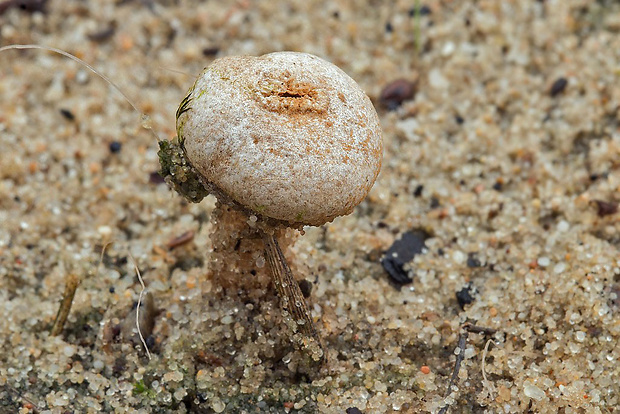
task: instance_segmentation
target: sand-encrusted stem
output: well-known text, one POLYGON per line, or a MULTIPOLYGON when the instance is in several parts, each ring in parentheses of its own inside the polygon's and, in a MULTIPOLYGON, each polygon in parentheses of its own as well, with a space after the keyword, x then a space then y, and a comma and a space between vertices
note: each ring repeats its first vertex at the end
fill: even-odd
POLYGON ((298 283, 294 277, 285 257, 282 252, 276 238, 273 234, 262 233, 263 240, 265 244, 265 251, 267 259, 272 275, 273 282, 280 298, 282 309, 289 313, 294 322, 293 331, 302 333, 306 338, 302 338, 300 345, 305 348, 309 348, 312 356, 317 361, 327 356, 322 342, 316 330, 304 297, 298 283))

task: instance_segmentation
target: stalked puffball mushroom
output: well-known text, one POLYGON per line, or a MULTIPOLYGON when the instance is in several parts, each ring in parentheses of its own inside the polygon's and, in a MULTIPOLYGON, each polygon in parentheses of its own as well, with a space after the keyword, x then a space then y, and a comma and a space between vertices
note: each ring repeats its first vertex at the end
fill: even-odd
POLYGON ((214 214, 216 227, 211 236, 215 255, 219 254, 213 275, 224 287, 232 284, 252 286, 251 278, 258 278, 256 268, 267 263, 268 277, 274 282, 283 309, 293 322, 292 327, 302 345, 313 349, 314 360, 321 359, 324 351, 301 292, 278 242, 290 227, 300 231, 304 225, 319 226, 352 211, 366 196, 373 185, 381 167, 382 141, 378 117, 370 100, 356 82, 335 65, 308 53, 278 52, 258 57, 236 56, 217 59, 201 73, 177 109, 177 142, 160 141, 161 173, 172 187, 192 202, 199 202, 208 194, 216 195, 218 201, 214 214), (241 238, 249 243, 244 248, 252 263, 245 267, 224 256, 238 250, 241 238), (241 276, 245 281, 230 282, 225 279, 241 276))

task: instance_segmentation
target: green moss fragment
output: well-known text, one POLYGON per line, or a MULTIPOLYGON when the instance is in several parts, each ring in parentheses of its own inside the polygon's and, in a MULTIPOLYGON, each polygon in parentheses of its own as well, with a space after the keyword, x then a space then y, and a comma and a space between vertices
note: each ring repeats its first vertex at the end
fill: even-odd
POLYGON ((133 384, 133 394, 136 395, 144 393, 148 391, 148 387, 145 384, 143 380, 141 380, 133 384))
POLYGON ((161 168, 159 172, 166 182, 171 187, 190 202, 197 203, 209 194, 208 192, 200 181, 199 177, 193 168, 186 159, 185 154, 181 145, 163 139, 159 144, 160 149, 158 153, 161 168))

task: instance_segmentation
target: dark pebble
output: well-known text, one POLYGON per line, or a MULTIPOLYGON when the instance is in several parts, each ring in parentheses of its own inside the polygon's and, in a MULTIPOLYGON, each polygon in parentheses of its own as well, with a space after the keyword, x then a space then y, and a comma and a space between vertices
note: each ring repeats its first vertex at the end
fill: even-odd
POLYGON ((305 279, 298 281, 299 286, 304 298, 309 298, 311 294, 312 290, 312 286, 313 287, 311 282, 305 279))
POLYGON ((456 298, 458 302, 461 309, 465 309, 464 308, 465 305, 470 304, 474 301, 474 298, 472 294, 476 293, 475 292, 474 288, 469 284, 465 285, 460 291, 456 293, 456 298))
POLYGON ((121 143, 117 141, 114 141, 109 144, 109 149, 111 153, 118 153, 120 152, 122 148, 122 144, 121 143))
POLYGON ((203 56, 208 57, 212 57, 216 55, 220 50, 220 48, 216 46, 210 46, 212 47, 207 47, 203 48, 202 52, 203 56))
POLYGON ((148 348, 152 350, 154 347, 156 343, 156 339, 153 335, 149 335, 146 339, 145 341, 148 348))
POLYGON ((395 241, 391 247, 386 251, 382 260, 381 264, 388 274, 392 282, 399 286, 414 281, 409 277, 407 272, 403 269, 404 265, 412 260, 414 256, 422 252, 425 247, 425 241, 431 236, 423 230, 413 230, 402 234, 401 238, 395 241))
POLYGON ((377 228, 382 229, 390 228, 388 227, 390 226, 386 223, 381 221, 376 224, 377 228))
MULTIPOLYGON (((419 8, 420 14, 420 15, 424 16, 425 15, 429 15, 431 14, 431 10, 429 6, 425 5, 424 5, 419 8)), ((412 17, 416 16, 417 12, 416 8, 415 7, 411 7, 413 8, 409 9, 408 14, 411 18, 412 17)))
POLYGON ((424 188, 424 186, 420 184, 415 189, 413 193, 414 197, 418 198, 419 197, 422 195, 424 188))
POLYGON ((563 77, 559 77, 553 84, 550 89, 550 93, 551 97, 556 97, 556 96, 564 91, 568 83, 567 79, 563 77))
POLYGON ((612 215, 618 212, 618 203, 614 202, 608 202, 601 200, 594 200, 595 205, 596 203, 597 209, 597 215, 600 217, 609 216, 607 215, 612 215))
POLYGON ((481 261, 476 257, 476 253, 469 253, 468 256, 467 261, 467 265, 470 269, 471 268, 481 267, 481 261))
POLYGON ((395 110, 405 101, 413 98, 416 91, 416 83, 403 79, 397 79, 387 84, 382 91, 379 98, 381 104, 389 110, 395 110))
POLYGON ((122 373, 125 371, 126 367, 126 358, 123 356, 121 356, 115 359, 112 369, 113 373, 117 375, 122 373))
POLYGON ((88 39, 94 42, 104 42, 112 38, 115 33, 116 29, 116 23, 112 22, 109 27, 99 31, 87 34, 88 39))
POLYGON ((460 115, 456 115, 455 118, 456 123, 460 125, 462 125, 464 122, 464 117, 463 119, 460 115))
POLYGON ((439 207, 440 207, 440 203, 438 198, 436 197, 432 197, 431 200, 430 207, 431 209, 435 209, 439 207))
POLYGON ((497 191, 499 192, 502 191, 503 186, 501 182, 497 181, 493 184, 492 188, 497 191))
POLYGON ((392 22, 387 22, 385 25, 385 29, 386 33, 392 33, 393 31, 393 27, 391 23, 392 22))
POLYGON ((75 120, 75 116, 74 115, 71 111, 67 109, 61 108, 60 111, 61 115, 66 119, 70 121, 74 121, 75 120))
POLYGON ((7 10, 12 7, 15 7, 21 10, 32 13, 37 12, 45 12, 47 0, 8 0, 0 3, 0 14, 4 13, 7 10))
POLYGON ((346 409, 346 414, 363 414, 361 410, 360 410, 356 407, 351 407, 346 409))

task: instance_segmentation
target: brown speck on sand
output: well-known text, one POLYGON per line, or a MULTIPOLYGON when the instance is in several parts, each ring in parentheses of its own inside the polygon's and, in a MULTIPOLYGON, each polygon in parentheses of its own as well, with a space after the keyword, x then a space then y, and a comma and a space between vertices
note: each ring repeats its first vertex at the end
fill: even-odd
POLYGON ((379 97, 380 103, 389 110, 395 110, 405 101, 413 98, 415 94, 417 86, 417 81, 412 81, 405 79, 397 79, 387 84, 383 89, 379 97))
POLYGON ((599 217, 602 217, 615 214, 618 212, 618 202, 611 202, 600 200, 592 200, 595 204, 597 209, 597 213, 599 217))

